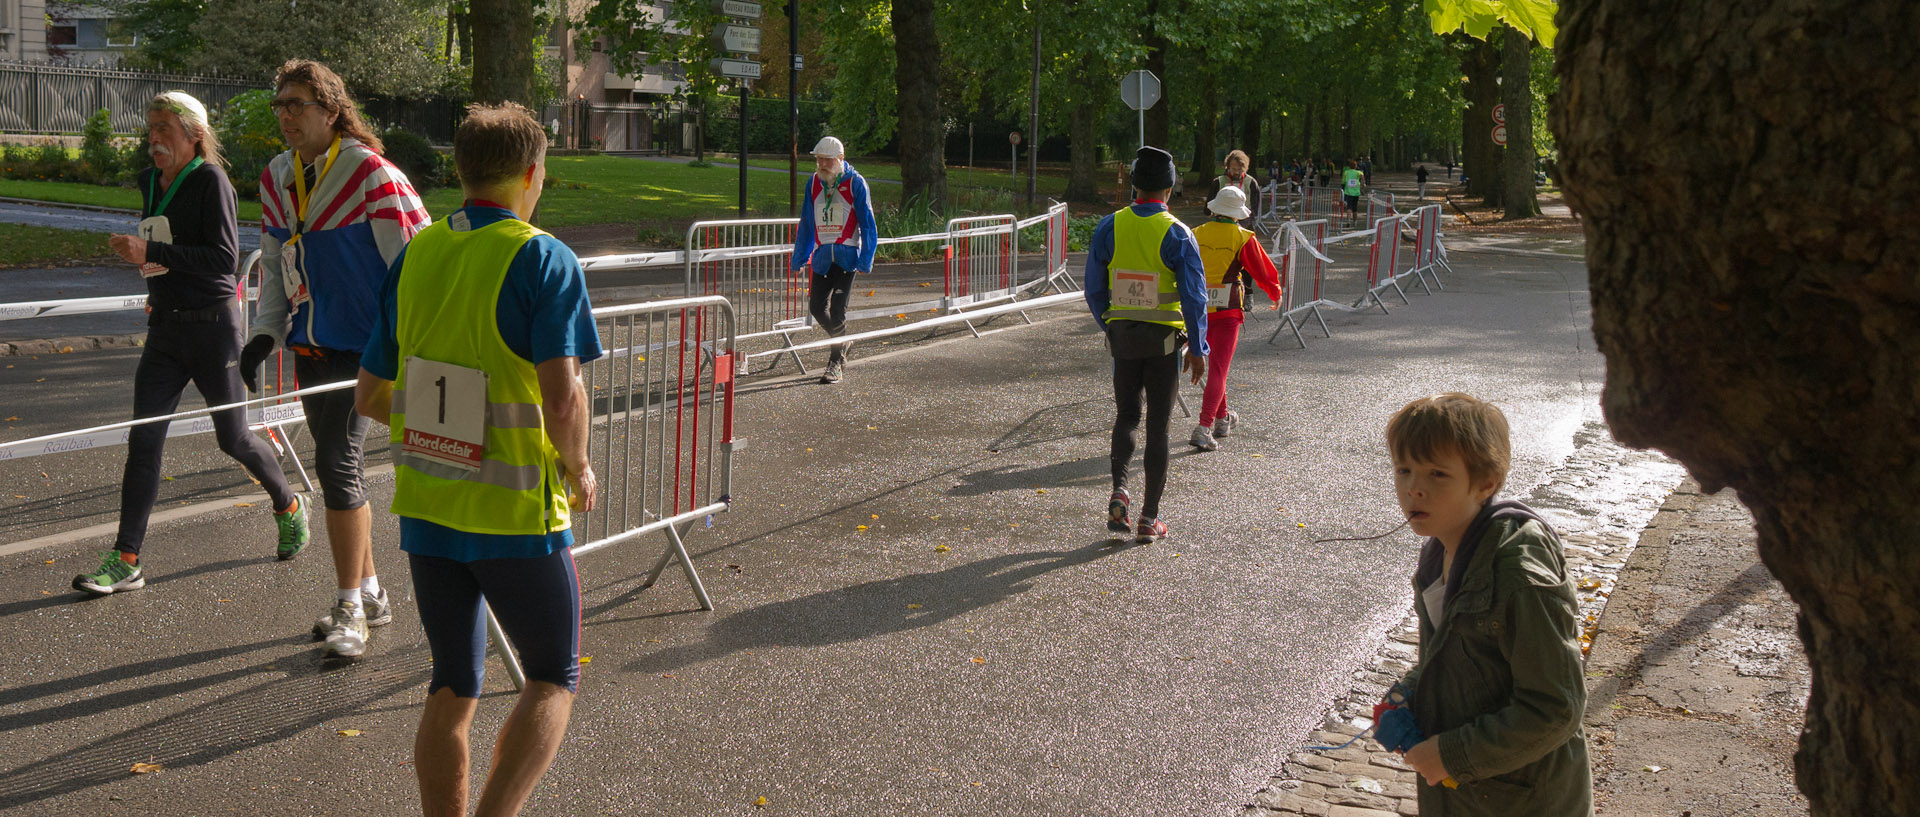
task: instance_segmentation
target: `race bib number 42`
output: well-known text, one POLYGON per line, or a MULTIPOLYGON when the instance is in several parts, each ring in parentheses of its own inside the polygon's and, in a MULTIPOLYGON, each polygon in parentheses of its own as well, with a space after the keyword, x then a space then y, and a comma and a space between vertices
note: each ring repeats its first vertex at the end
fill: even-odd
POLYGON ((1113 271, 1114 284, 1111 302, 1115 305, 1138 308, 1153 309, 1159 306, 1158 293, 1159 295, 1158 276, 1152 273, 1126 270, 1113 271))
POLYGON ((411 356, 406 362, 406 400, 401 448, 405 452, 469 472, 479 470, 484 450, 487 398, 487 377, 484 371, 411 356))

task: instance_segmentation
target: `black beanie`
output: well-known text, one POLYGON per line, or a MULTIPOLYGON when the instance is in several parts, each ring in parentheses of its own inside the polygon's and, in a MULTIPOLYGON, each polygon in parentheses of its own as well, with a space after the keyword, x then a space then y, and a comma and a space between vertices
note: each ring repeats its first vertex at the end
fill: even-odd
POLYGON ((1156 147, 1146 146, 1138 149, 1131 170, 1131 185, 1141 191, 1154 191, 1171 189, 1174 185, 1175 173, 1174 159, 1168 152, 1156 147))

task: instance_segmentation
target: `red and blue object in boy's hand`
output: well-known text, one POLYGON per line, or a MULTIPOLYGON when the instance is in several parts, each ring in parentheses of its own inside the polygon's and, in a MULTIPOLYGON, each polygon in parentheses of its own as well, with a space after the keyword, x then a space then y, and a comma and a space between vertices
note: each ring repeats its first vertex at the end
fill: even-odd
POLYGON ((1373 709, 1375 740, 1388 750, 1403 753, 1417 745, 1424 737, 1411 710, 1407 706, 1409 697, 1408 691, 1402 684, 1396 683, 1389 690, 1383 700, 1377 703, 1373 709))

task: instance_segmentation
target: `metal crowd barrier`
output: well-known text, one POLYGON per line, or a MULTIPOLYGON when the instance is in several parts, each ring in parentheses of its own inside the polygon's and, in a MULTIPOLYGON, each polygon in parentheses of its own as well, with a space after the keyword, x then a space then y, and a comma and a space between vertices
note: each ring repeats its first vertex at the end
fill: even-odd
POLYGON ((969 306, 1010 300, 1016 291, 1014 275, 1016 219, 1009 214, 949 219, 946 226, 946 243, 943 254, 944 310, 955 311, 969 306))
MULTIPOLYGON (((1282 322, 1267 341, 1274 344, 1282 333, 1290 331, 1303 348, 1306 344, 1301 328, 1309 315, 1318 323, 1325 337, 1332 337, 1321 310, 1356 312, 1376 305, 1385 313, 1389 311, 1381 295, 1390 288, 1406 303, 1410 303, 1400 282, 1411 277, 1429 294, 1443 288, 1438 273, 1440 267, 1447 267, 1441 228, 1441 206, 1425 205, 1407 214, 1388 214, 1376 220, 1371 228, 1328 237, 1327 220, 1285 222, 1274 239, 1272 254, 1278 255, 1287 287, 1282 322), (1323 252, 1328 246, 1362 238, 1368 240, 1367 291, 1351 306, 1324 298, 1320 289, 1331 258, 1323 252), (1402 224, 1416 226, 1411 264, 1402 270, 1399 265, 1402 224), (1296 286, 1309 269, 1312 275, 1313 301, 1296 305, 1296 286)), ((1390 206, 1390 199, 1382 197, 1378 204, 1390 206)))
MULTIPOLYGON (((715 609, 683 543, 690 529, 731 507, 732 456, 742 443, 734 436, 735 348, 739 336, 735 310, 725 297, 702 296, 641 304, 597 308, 592 312, 608 354, 583 366, 582 376, 592 407, 588 455, 599 482, 599 505, 575 519, 574 557, 660 531, 667 536, 667 546, 640 586, 651 587, 668 565, 677 559, 702 610, 715 609)), ((487 628, 517 690, 524 687, 525 678, 514 651, 489 612, 487 628)))
POLYGON ((1338 307, 1332 302, 1321 299, 1324 274, 1330 259, 1319 251, 1327 238, 1328 222, 1325 218, 1301 222, 1283 222, 1276 233, 1270 255, 1278 256, 1283 278, 1283 300, 1280 324, 1267 342, 1271 345, 1284 331, 1292 331, 1303 349, 1307 346, 1300 329, 1306 317, 1312 317, 1320 326, 1324 337, 1331 338, 1331 333, 1320 311, 1321 306, 1338 307), (1303 264, 1311 264, 1312 285, 1311 300, 1304 303, 1296 302, 1303 264))

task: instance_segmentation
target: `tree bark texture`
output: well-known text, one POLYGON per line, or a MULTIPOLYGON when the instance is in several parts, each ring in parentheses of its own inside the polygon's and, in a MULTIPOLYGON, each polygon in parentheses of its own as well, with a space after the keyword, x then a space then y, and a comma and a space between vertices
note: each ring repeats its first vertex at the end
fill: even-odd
POLYGON ((897 130, 902 174, 902 206, 922 205, 944 215, 946 203, 946 178, 944 160, 944 128, 941 115, 940 96, 941 51, 935 23, 935 3, 931 0, 896 0, 891 7, 896 49, 897 130))
POLYGON ((1704 0, 1564 0, 1556 59, 1560 88, 1551 115, 1570 203, 1585 216, 1596 341, 1607 359, 1604 407, 1615 436, 1631 445, 1660 448, 1681 460, 1708 489, 1732 485, 1755 516, 1761 558, 1797 602, 1813 683, 1795 774, 1815 816, 1920 815, 1920 741, 1920 594, 1920 335, 1920 147, 1920 51, 1912 47, 1920 10, 1911 0, 1867 0, 1844 4, 1775 0, 1732 5, 1704 0))
MULTIPOLYGON (((1267 106, 1265 102, 1249 103, 1241 115, 1237 148, 1248 153, 1252 162, 1257 165, 1263 157, 1272 155, 1272 148, 1263 151, 1260 138, 1266 118, 1267 106)), ((1264 166, 1256 168, 1264 174, 1264 166)))
POLYGON ((1189 181, 1199 180, 1202 191, 1207 187, 1206 180, 1210 180, 1215 174, 1216 137, 1220 124, 1220 96, 1219 79, 1209 72, 1201 72, 1199 95, 1193 126, 1194 155, 1189 170, 1189 181))
POLYGON ((1160 100, 1144 111, 1144 136, 1146 144, 1171 151, 1168 141, 1170 133, 1169 112, 1169 88, 1166 55, 1171 45, 1167 38, 1158 31, 1155 22, 1163 4, 1163 0, 1152 0, 1149 4, 1148 12, 1142 19, 1141 34, 1143 46, 1146 50, 1144 69, 1150 71, 1161 83, 1160 100))
POLYGON ((1490 207, 1501 204, 1500 171, 1501 163, 1498 148, 1492 143, 1492 109, 1499 102, 1500 92, 1497 84, 1499 53, 1497 45, 1490 40, 1486 41, 1469 41, 1470 49, 1462 59, 1462 71, 1466 78, 1464 92, 1466 104, 1463 114, 1463 161, 1467 178, 1465 195, 1482 198, 1490 207))
POLYGON ((1070 202, 1104 202, 1098 187, 1096 155, 1098 141, 1095 132, 1095 122, 1101 111, 1099 91, 1090 71, 1082 64, 1074 69, 1074 102, 1068 109, 1068 132, 1070 148, 1070 164, 1068 181, 1064 196, 1070 202))
POLYGON ((1534 177, 1534 166, 1531 70, 1533 43, 1531 38, 1509 26, 1503 31, 1501 92, 1507 128, 1507 144, 1503 151, 1503 195, 1506 219, 1528 218, 1540 214, 1534 177))
POLYGON ((1316 160, 1315 146, 1313 135, 1314 118, 1316 106, 1310 102, 1305 105, 1305 109, 1302 130, 1302 137, 1301 158, 1310 162, 1316 160))
POLYGON ((484 103, 511 101, 529 106, 533 104, 533 85, 535 70, 533 5, 522 0, 470 0, 469 11, 474 53, 472 87, 475 100, 484 103))

